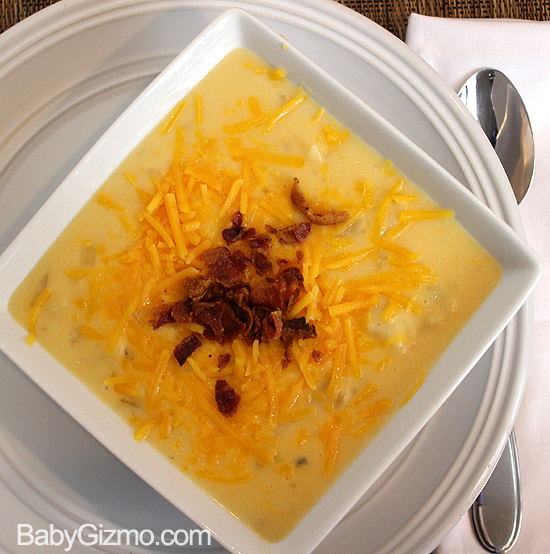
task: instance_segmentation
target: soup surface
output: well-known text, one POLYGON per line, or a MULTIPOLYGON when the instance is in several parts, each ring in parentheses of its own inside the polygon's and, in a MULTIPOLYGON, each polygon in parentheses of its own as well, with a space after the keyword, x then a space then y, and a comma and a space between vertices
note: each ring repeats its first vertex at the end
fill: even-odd
POLYGON ((272 68, 247 50, 237 50, 228 55, 127 158, 55 242, 11 298, 10 313, 29 330, 29 346, 35 339, 133 427, 135 439, 150 441, 224 507, 266 539, 277 542, 289 532, 395 412, 412 397, 439 356, 500 279, 500 268, 494 259, 458 225, 451 211, 437 205, 399 171, 346 129, 285 77, 284 70, 272 68))

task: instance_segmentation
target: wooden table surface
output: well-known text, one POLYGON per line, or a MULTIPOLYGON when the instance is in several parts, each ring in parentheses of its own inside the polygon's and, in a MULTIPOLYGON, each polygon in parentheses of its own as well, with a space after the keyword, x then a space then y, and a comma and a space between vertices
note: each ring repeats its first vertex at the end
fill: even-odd
MULTIPOLYGON (((537 20, 550 20, 550 0, 335 0, 370 18, 400 38, 404 40, 409 16, 411 12, 435 16, 469 18, 507 18, 537 20)), ((0 33, 35 12, 59 0, 0 0, 1 9, 0 22, 0 33)))

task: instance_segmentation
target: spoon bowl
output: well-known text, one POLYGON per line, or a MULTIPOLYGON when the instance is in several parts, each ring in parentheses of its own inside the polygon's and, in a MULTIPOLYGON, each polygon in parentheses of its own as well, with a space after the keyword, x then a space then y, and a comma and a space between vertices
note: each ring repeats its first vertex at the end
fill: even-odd
POLYGON ((534 170, 534 150, 533 135, 530 120, 522 98, 513 84, 502 72, 488 67, 475 73, 465 82, 458 95, 480 125, 496 152, 505 170, 518 203, 523 199, 531 184, 534 170))

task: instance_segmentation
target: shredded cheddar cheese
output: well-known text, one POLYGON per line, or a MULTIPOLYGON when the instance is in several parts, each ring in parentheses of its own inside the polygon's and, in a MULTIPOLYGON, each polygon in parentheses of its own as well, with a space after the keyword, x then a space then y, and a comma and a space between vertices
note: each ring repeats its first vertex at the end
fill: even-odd
POLYGON ((326 446, 325 455, 325 474, 330 475, 332 474, 338 454, 342 431, 342 424, 341 417, 335 415, 329 424, 329 428, 326 432, 326 437, 325 442, 326 446))
POLYGON ((275 125, 283 118, 299 107, 306 99, 306 95, 302 94, 292 99, 287 102, 276 111, 268 120, 266 130, 268 131, 272 130, 275 125))
POLYGON ((49 289, 44 289, 39 295, 33 305, 31 310, 29 314, 28 323, 28 335, 26 339, 26 342, 29 346, 33 344, 36 339, 36 324, 40 314, 44 306, 52 296, 52 291, 49 289))
POLYGON ((202 98, 199 94, 195 95, 195 102, 196 120, 196 124, 197 128, 202 126, 203 116, 203 103, 202 98))
POLYGON ((162 127, 160 131, 162 135, 168 134, 170 132, 188 103, 187 100, 183 99, 177 104, 169 115, 165 123, 162 127))
MULTIPOLYGON (((231 135, 235 135, 240 134, 262 125, 268 120, 269 114, 254 113, 252 117, 231 124, 227 124, 223 125, 223 129, 226 134, 231 135)), ((233 143, 234 146, 240 146, 240 144, 233 143)))

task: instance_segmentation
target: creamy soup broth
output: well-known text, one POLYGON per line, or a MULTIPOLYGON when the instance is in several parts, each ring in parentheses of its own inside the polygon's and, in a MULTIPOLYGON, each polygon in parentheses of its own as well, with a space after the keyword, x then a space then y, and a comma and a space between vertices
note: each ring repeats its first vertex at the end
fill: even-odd
POLYGON ((246 50, 236 50, 226 57, 127 158, 65 230, 12 296, 10 312, 44 347, 132 426, 136 440, 148 440, 224 507, 261 536, 277 542, 289 532, 395 412, 414 394, 439 356, 498 282, 501 270, 495 260, 460 227, 449 210, 436 204, 395 167, 348 131, 277 70, 246 50), (315 337, 267 340, 261 332, 220 343, 196 320, 155 326, 160 313, 184 298, 188 279, 209 274, 204 253, 220 247, 243 252, 249 261, 260 251, 272 265, 263 275, 254 261, 238 274, 248 288, 275 282, 286 268, 296 268, 302 278, 290 305, 282 310, 284 321, 304 317, 315 337), (346 220, 326 226, 311 222, 291 198, 295 182, 315 213, 348 212, 346 220), (245 237, 228 245, 221 232, 238 226, 269 237, 269 245, 258 249, 245 237), (216 401, 216 383, 222 380, 239 399, 228 416, 216 401), (282 229, 308 222, 307 238, 294 244, 281 244, 282 229), (193 334, 202 342, 179 366, 173 348, 193 334))

